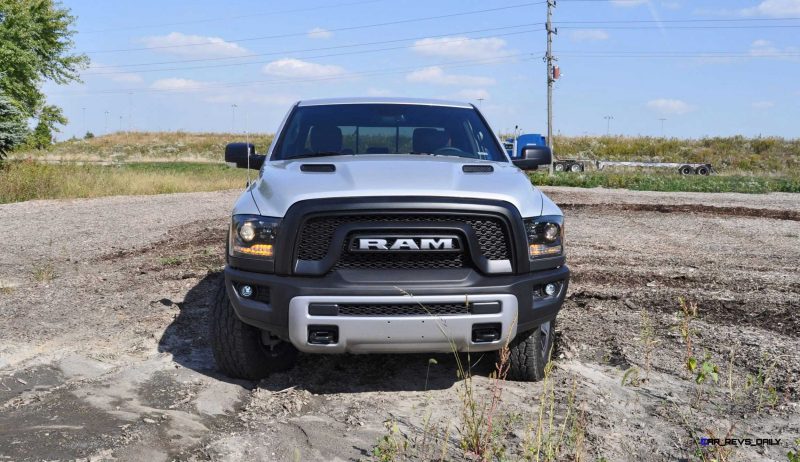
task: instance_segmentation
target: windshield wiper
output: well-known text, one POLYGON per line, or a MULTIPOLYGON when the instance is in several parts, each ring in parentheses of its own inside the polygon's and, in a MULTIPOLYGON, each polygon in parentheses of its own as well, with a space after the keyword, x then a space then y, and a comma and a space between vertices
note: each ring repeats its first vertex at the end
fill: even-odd
POLYGON ((439 156, 442 154, 438 154, 429 152, 421 152, 412 151, 407 153, 407 154, 414 155, 426 155, 435 156, 439 156))
POLYGON ((320 151, 316 152, 297 155, 288 158, 285 160, 289 160, 303 158, 324 157, 342 155, 350 155, 348 154, 344 154, 340 152, 336 151, 320 151))

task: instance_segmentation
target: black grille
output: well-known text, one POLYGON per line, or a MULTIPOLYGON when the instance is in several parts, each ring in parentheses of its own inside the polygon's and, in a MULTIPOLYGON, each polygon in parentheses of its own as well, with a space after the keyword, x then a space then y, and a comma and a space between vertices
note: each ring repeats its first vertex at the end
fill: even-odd
MULTIPOLYGON (((469 224, 476 233, 482 254, 490 260, 510 260, 510 249, 509 240, 503 223, 500 218, 488 216, 454 215, 357 215, 355 216, 332 216, 312 218, 305 223, 300 233, 297 258, 303 260, 320 260, 325 257, 334 233, 338 227, 346 223, 359 222, 371 223, 390 222, 407 224, 417 222, 461 222, 469 224)), ((433 253, 395 254, 363 254, 347 252, 343 247, 340 260, 336 263, 335 268, 372 269, 432 269, 464 267, 467 257, 463 254, 433 253)))
POLYGON ((465 267, 465 255, 461 253, 418 253, 400 254, 362 253, 352 253, 345 250, 333 268, 358 269, 437 269, 460 268, 465 267))
POLYGON ((339 316, 403 316, 426 315, 442 316, 455 315, 461 315, 470 313, 469 307, 465 304, 451 303, 437 303, 433 304, 339 304, 339 316))

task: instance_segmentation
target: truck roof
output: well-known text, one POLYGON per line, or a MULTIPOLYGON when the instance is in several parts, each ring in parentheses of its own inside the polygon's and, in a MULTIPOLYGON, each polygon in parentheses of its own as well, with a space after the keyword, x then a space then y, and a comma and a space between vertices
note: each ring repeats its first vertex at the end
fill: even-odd
POLYGON ((328 105, 351 104, 400 104, 423 105, 468 108, 473 108, 474 106, 468 103, 454 101, 430 99, 391 97, 348 97, 344 98, 314 99, 298 101, 298 106, 311 106, 328 105))

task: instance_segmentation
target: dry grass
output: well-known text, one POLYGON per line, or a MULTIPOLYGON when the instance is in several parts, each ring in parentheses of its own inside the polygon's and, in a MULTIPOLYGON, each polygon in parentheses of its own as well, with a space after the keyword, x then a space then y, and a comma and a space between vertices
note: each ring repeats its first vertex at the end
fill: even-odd
POLYGON ((0 203, 7 203, 38 199, 81 198, 121 195, 147 195, 169 193, 222 190, 240 188, 244 187, 246 180, 246 171, 242 169, 232 169, 222 165, 190 163, 144 163, 113 166, 81 165, 70 164, 56 165, 25 161, 19 162, 8 162, 0 168, 0 203))
POLYGON ((746 138, 741 136, 692 139, 608 136, 600 137, 575 137, 559 136, 554 139, 555 155, 560 158, 572 158, 606 160, 621 160, 680 162, 711 162, 717 170, 766 173, 780 173, 791 174, 800 170, 800 140, 793 140, 774 137, 762 138, 746 138))
MULTIPOLYGON (((226 143, 246 140, 243 134, 212 133, 164 132, 117 132, 111 134, 86 140, 70 140, 59 143, 46 150, 35 150, 15 152, 10 158, 17 159, 30 159, 56 161, 108 162, 117 163, 126 162, 163 161, 222 162, 226 143)), ((249 134, 249 141, 255 145, 258 153, 266 151, 274 136, 270 134, 249 134)))

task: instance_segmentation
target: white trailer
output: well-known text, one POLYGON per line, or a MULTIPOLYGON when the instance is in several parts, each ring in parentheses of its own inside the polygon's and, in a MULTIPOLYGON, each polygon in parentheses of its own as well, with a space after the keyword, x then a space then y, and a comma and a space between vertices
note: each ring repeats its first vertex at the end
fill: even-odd
POLYGON ((568 172, 577 173, 585 171, 587 166, 591 165, 598 170, 602 170, 606 167, 630 167, 653 168, 661 168, 670 169, 682 175, 689 175, 693 174, 706 176, 715 171, 710 163, 691 163, 669 162, 648 162, 589 160, 565 159, 554 161, 554 170, 560 172, 568 172))

